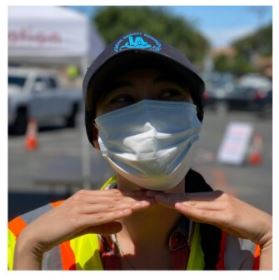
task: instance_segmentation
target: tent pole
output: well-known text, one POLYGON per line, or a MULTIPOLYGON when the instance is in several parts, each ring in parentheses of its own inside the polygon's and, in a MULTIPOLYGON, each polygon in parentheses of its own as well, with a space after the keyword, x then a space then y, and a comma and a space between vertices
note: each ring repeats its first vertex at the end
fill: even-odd
MULTIPOLYGON (((82 106, 81 115, 82 113, 80 125, 81 138, 82 152, 81 156, 82 160, 81 159, 82 171, 82 187, 85 189, 90 189, 91 187, 90 181, 91 173, 91 155, 90 151, 91 147, 86 135, 86 132, 84 122, 84 117, 85 109, 84 105, 82 106)), ((87 69, 87 65, 88 61, 87 62, 87 57, 83 57, 81 61, 81 72, 83 77, 84 77, 87 69)))

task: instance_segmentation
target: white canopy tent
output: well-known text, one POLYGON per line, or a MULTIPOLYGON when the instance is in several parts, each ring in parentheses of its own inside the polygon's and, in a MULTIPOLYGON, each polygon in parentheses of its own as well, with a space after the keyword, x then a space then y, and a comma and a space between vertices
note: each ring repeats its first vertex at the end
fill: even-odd
MULTIPOLYGON (((53 66, 74 64, 80 66, 83 75, 87 68, 96 57, 103 49, 104 45, 103 41, 92 24, 87 17, 79 13, 63 7, 47 6, 10 6, 8 10, 8 60, 9 64, 16 64, 39 65, 53 66)), ((82 165, 83 187, 89 187, 91 170, 90 169, 90 159, 89 144, 86 138, 85 130, 83 125, 82 136, 82 165)))
POLYGON ((10 63, 44 64, 43 63, 54 65, 59 64, 77 64, 81 66, 85 64, 90 64, 93 59, 101 52, 104 47, 103 41, 96 31, 96 30, 87 17, 79 13, 63 7, 45 6, 10 6, 8 10, 8 54, 10 63))

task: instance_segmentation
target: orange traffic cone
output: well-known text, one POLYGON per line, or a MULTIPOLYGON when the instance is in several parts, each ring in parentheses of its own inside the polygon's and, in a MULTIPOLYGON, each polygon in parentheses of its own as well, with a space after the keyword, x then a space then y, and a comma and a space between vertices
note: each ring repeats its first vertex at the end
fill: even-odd
POLYGON ((34 119, 30 119, 28 122, 27 131, 25 139, 25 148, 30 151, 36 150, 38 147, 37 130, 38 129, 37 125, 37 121, 34 119))
POLYGON ((252 140, 251 146, 248 157, 248 162, 249 164, 254 166, 262 164, 263 160, 262 154, 263 146, 263 140, 261 135, 259 134, 255 134, 252 140))

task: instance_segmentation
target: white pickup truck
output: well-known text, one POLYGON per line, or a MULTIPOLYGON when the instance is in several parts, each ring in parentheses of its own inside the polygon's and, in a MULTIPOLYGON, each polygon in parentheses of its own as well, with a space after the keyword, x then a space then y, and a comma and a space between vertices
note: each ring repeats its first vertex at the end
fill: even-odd
POLYGON ((63 121, 64 124, 68 127, 74 127, 76 123, 76 118, 81 106, 82 95, 81 91, 74 89, 69 89, 60 87, 56 72, 42 69, 10 67, 8 71, 8 113, 9 131, 16 134, 22 134, 26 131, 28 120, 31 117, 36 119, 39 126, 42 125, 51 124, 63 121))

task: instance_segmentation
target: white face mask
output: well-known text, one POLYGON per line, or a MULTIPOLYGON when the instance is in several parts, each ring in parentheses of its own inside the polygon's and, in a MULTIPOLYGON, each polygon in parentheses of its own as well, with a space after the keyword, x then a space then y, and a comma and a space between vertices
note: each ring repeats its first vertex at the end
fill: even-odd
POLYGON ((99 136, 98 140, 102 154, 108 161, 114 170, 128 180, 144 188, 152 190, 164 191, 172 188, 178 185, 189 171, 191 158, 189 153, 193 144, 198 138, 201 124, 197 117, 196 111, 196 107, 193 103, 169 101, 144 100, 134 104, 102 115, 96 118, 96 123, 99 130, 99 136))

